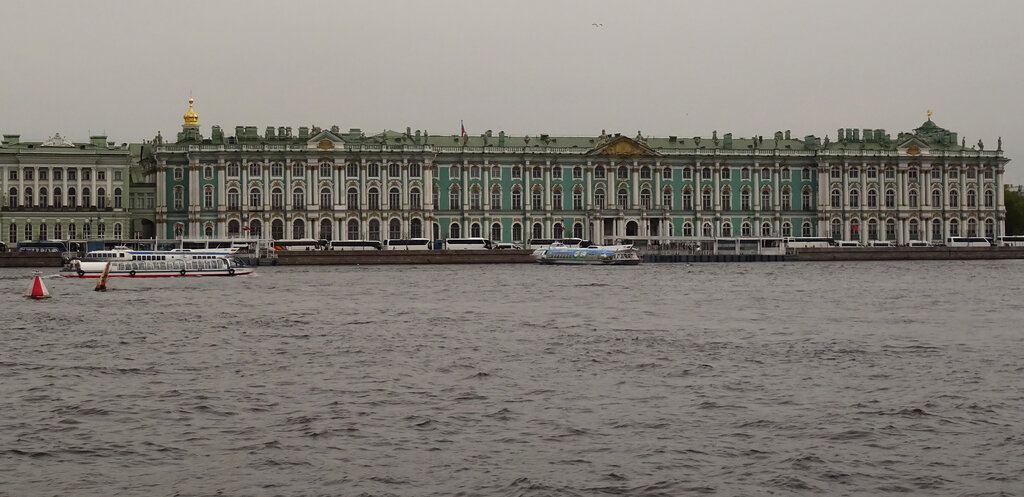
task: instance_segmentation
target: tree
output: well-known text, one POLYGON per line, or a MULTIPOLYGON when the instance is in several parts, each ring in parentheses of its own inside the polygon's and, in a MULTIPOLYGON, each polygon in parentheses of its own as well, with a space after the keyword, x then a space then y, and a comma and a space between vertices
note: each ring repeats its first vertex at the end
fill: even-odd
POLYGON ((1009 190, 1004 190, 1004 198, 1006 209, 1006 214, 1005 227, 1007 235, 1024 235, 1024 197, 1019 193, 1009 190))

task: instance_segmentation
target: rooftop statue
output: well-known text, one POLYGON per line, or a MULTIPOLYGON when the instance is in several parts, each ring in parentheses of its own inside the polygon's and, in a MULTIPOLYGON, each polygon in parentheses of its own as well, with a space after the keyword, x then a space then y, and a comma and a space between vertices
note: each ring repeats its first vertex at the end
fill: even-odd
POLYGON ((61 136, 60 133, 56 133, 53 137, 41 144, 42 147, 74 147, 73 143, 65 137, 61 136))

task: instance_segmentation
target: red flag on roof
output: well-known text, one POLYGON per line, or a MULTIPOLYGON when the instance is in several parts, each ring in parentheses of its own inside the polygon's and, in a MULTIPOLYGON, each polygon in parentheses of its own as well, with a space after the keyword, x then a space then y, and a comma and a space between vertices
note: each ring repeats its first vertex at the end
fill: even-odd
POLYGON ((464 125, 464 124, 460 119, 461 131, 461 135, 464 136, 467 134, 464 125))

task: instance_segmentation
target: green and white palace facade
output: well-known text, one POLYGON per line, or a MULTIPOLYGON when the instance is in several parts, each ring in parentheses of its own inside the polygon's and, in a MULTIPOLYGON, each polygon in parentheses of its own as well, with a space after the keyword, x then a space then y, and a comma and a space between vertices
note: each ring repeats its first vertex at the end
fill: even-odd
POLYGON ((5 198, 0 218, 10 228, 9 239, 49 237, 100 236, 101 219, 106 237, 133 234, 170 238, 232 237, 354 239, 481 237, 508 242, 573 236, 606 243, 621 239, 669 242, 732 237, 815 236, 848 240, 941 241, 950 236, 1000 236, 1004 229, 1003 174, 1007 160, 1000 149, 967 144, 929 119, 918 128, 894 137, 879 129, 840 129, 835 140, 813 136, 791 137, 789 131, 748 138, 712 133, 711 137, 651 137, 604 133, 589 137, 495 134, 438 136, 419 131, 365 133, 359 129, 275 128, 236 127, 231 137, 217 125, 204 137, 191 104, 175 142, 158 137, 151 142, 119 148, 95 141, 61 148, 39 144, 31 151, 15 141, 0 148, 5 198), (125 200, 133 189, 142 192, 129 208, 125 200))

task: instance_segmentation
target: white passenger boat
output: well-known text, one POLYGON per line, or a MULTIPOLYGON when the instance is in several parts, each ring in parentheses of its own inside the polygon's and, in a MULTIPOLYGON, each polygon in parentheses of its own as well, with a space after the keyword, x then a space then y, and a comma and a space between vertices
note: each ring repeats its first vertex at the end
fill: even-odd
POLYGON ((631 245, 621 245, 605 247, 593 246, 584 248, 574 247, 569 247, 556 243, 548 247, 538 259, 538 263, 545 264, 601 265, 636 265, 640 263, 640 258, 631 245))
POLYGON ((109 262, 110 266, 109 277, 165 277, 188 276, 233 276, 251 274, 253 269, 238 263, 236 259, 223 253, 182 249, 171 251, 138 251, 125 248, 116 248, 112 250, 104 250, 89 252, 85 257, 71 261, 62 272, 64 277, 99 278, 109 262))

